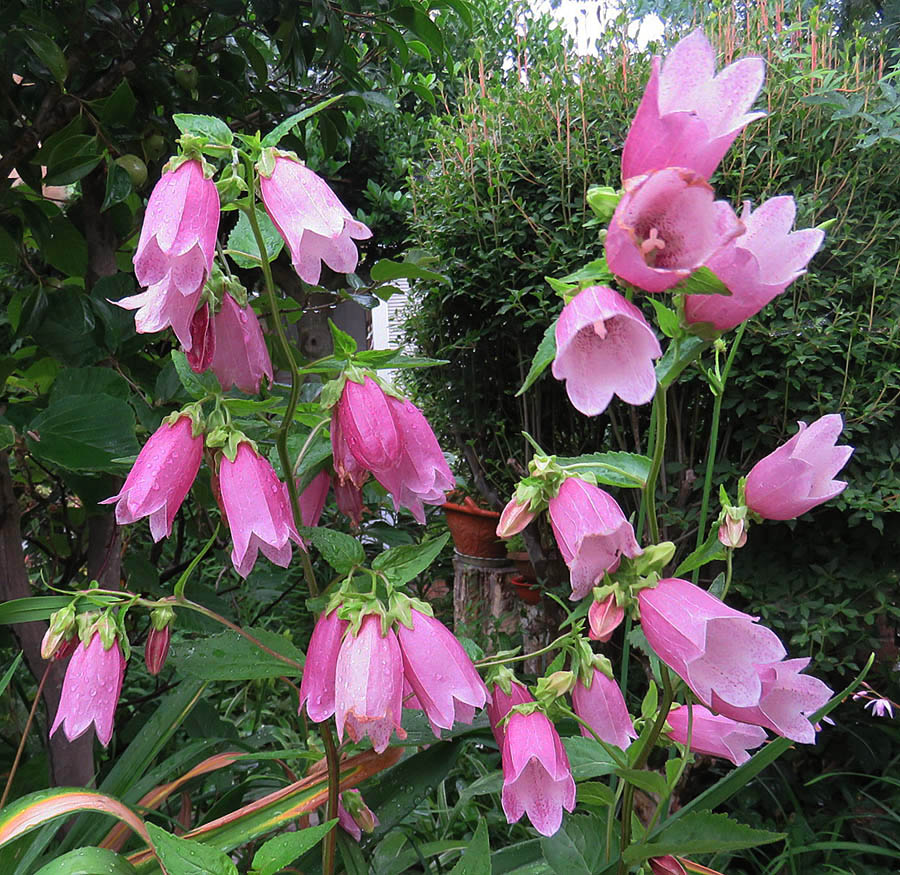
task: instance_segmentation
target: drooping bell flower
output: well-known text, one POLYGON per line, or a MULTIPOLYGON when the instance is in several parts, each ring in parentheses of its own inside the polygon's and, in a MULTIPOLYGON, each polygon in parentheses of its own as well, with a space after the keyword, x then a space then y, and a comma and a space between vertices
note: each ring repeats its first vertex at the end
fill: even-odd
POLYGON ((369 614, 364 617, 356 636, 349 630, 342 641, 336 665, 335 721, 339 738, 343 740, 345 730, 355 743, 368 735, 377 754, 387 749, 393 731, 401 740, 406 738, 406 733, 401 724, 403 683, 403 662, 400 647, 393 629, 382 635, 381 616, 369 614))
POLYGON ((200 308, 196 310, 193 316, 190 328, 192 343, 191 348, 185 352, 187 361, 193 371, 199 374, 209 369, 212 363, 215 351, 216 336, 214 326, 214 321, 210 316, 208 303, 204 302, 200 308))
POLYGON ((379 819, 366 804, 359 790, 355 789, 349 789, 339 793, 338 810, 338 825, 358 842, 362 839, 362 832, 372 833, 379 824, 379 819))
POLYGON ((335 690, 337 661, 344 635, 349 624, 338 617, 337 610, 332 610, 330 614, 323 612, 317 621, 310 639, 300 687, 298 713, 306 706, 308 717, 315 722, 323 722, 335 713, 335 690))
POLYGON ((118 525, 130 524, 147 515, 150 519, 150 529, 154 542, 170 535, 175 516, 192 485, 201 464, 203 448, 203 436, 194 432, 194 422, 191 416, 179 414, 173 423, 169 416, 142 448, 120 491, 116 495, 99 502, 104 505, 116 502, 116 521, 118 525))
POLYGON ((720 249, 743 232, 743 226, 726 201, 716 201, 714 191, 701 176, 682 168, 670 167, 635 179, 620 201, 610 223, 605 244, 608 266, 617 276, 647 292, 660 292, 671 288, 702 266, 720 249))
POLYGON ((849 445, 835 446, 843 427, 843 420, 839 414, 827 414, 808 426, 803 422, 798 423, 799 430, 794 436, 756 464, 747 476, 745 495, 746 506, 764 519, 779 520, 793 519, 841 493, 847 486, 847 482, 834 479, 855 449, 849 445))
POLYGON ((713 713, 701 705, 680 705, 671 709, 666 719, 671 728, 669 737, 680 744, 688 744, 689 715, 692 711, 690 750, 695 753, 727 759, 737 766, 751 759, 748 751, 757 748, 766 741, 766 733, 760 726, 738 722, 722 715, 713 713))
POLYGON ((624 618, 624 608, 620 607, 613 593, 600 601, 594 600, 588 611, 589 639, 603 642, 607 642, 624 618))
POLYGON ((265 209, 288 246, 295 271, 305 282, 315 285, 319 282, 322 260, 336 272, 351 273, 357 268, 358 254, 354 240, 368 239, 372 233, 367 226, 353 218, 327 184, 303 163, 294 157, 275 152, 271 173, 266 173, 262 161, 258 166, 260 170, 260 189, 265 209))
POLYGON ((493 686, 487 708, 488 715, 493 734, 498 745, 502 750, 505 733, 505 724, 502 722, 513 706, 534 701, 527 688, 518 682, 510 681, 510 692, 506 693, 501 685, 497 684, 493 686))
POLYGON ((425 613, 411 609, 412 629, 401 622, 397 624, 396 632, 403 658, 403 671, 419 706, 425 713, 436 736, 440 738, 440 729, 450 730, 456 721, 472 724, 476 710, 484 707, 489 698, 487 689, 474 666, 457 639, 441 622, 425 613))
POLYGON ((709 178, 736 137, 745 126, 766 113, 749 111, 763 84, 765 69, 763 60, 757 57, 743 58, 715 74, 715 51, 701 30, 696 30, 676 44, 660 68, 661 58, 653 58, 651 76, 626 140, 622 162, 622 178, 626 179, 672 166, 689 168, 704 178, 709 178))
POLYGON ((564 307, 555 328, 556 354, 552 367, 554 378, 565 381, 568 397, 577 410, 589 416, 598 415, 606 409, 614 393, 628 404, 643 404, 652 400, 657 384, 653 361, 663 354, 653 330, 637 307, 615 291, 605 286, 593 286, 583 290, 564 307))
POLYGON ((291 540, 303 548, 303 543, 294 525, 286 487, 277 477, 272 467, 266 459, 258 455, 248 442, 244 441, 239 444, 234 461, 223 455, 220 462, 218 478, 221 501, 232 536, 233 546, 231 557, 234 567, 240 576, 247 577, 255 564, 259 549, 276 565, 287 568, 292 556, 291 540))
POLYGON ((173 284, 171 274, 167 274, 159 283, 151 286, 144 292, 111 302, 124 309, 138 311, 135 315, 135 330, 139 333, 155 333, 171 327, 186 353, 190 352, 193 346, 192 325, 195 312, 200 302, 202 286, 190 295, 182 295, 173 284))
POLYGON ((787 654, 776 633, 758 623, 758 619, 728 606, 708 592, 687 581, 675 578, 661 579, 655 587, 642 589, 638 596, 642 629, 655 653, 683 679, 702 703, 721 712, 721 708, 713 704, 713 697, 736 707, 756 707, 762 694, 762 683, 757 670, 758 666, 780 661, 787 654))
MULTIPOLYGON (((600 670, 594 667, 590 686, 586 686, 579 676, 572 691, 573 709, 580 719, 585 721, 602 740, 625 750, 637 736, 619 685, 600 670)), ((584 726, 580 726, 581 735, 587 738, 593 738, 592 733, 584 726)))
POLYGON ((814 744, 816 729, 809 719, 812 714, 828 702, 834 693, 825 683, 814 677, 800 673, 809 665, 809 658, 799 658, 755 666, 761 687, 758 703, 748 707, 735 706, 721 699, 714 691, 712 701, 712 708, 724 716, 737 721, 753 724, 767 728, 780 735, 801 743, 814 744))
POLYGON ((99 631, 94 631, 88 643, 79 642, 67 665, 57 712, 50 731, 51 736, 62 726, 67 739, 73 741, 82 735, 93 725, 99 741, 104 747, 108 746, 112 736, 115 710, 121 690, 124 675, 125 659, 116 636, 112 635, 110 645, 105 648, 99 631))
POLYGON ((242 308, 227 292, 223 297, 221 310, 214 316, 215 348, 210 367, 225 391, 234 386, 248 394, 258 394, 263 375, 270 384, 273 380, 272 364, 258 319, 251 305, 242 308))
POLYGON ((388 397, 373 379, 366 377, 363 384, 347 379, 339 403, 335 409, 339 429, 349 451, 358 466, 371 472, 392 468, 399 459, 402 441, 388 403, 388 397))
POLYGON ((362 517, 363 509, 362 490, 351 481, 342 483, 336 475, 333 479, 333 487, 338 510, 348 518, 354 528, 359 527, 362 517))
POLYGON ((317 527, 325 505, 330 484, 330 479, 326 471, 320 471, 300 494, 299 499, 302 523, 305 527, 317 527))
POLYGON ((706 265, 728 288, 730 295, 689 295, 685 297, 685 318, 688 323, 711 323, 717 331, 731 330, 757 313, 805 272, 806 265, 821 246, 825 233, 817 228, 791 231, 797 207, 792 196, 782 196, 768 199, 754 211, 746 201, 741 217, 746 231, 710 257, 706 265))
POLYGON ((536 518, 537 514, 530 510, 530 502, 519 502, 514 496, 507 504, 502 512, 497 526, 496 533, 498 538, 510 538, 522 531, 536 518))
POLYGON ((549 503, 550 522, 562 557, 569 569, 573 600, 581 599, 601 580, 606 572, 616 572, 622 555, 634 558, 642 552, 635 538, 634 532, 617 503, 607 492, 577 477, 570 477, 563 481, 558 493, 549 503))

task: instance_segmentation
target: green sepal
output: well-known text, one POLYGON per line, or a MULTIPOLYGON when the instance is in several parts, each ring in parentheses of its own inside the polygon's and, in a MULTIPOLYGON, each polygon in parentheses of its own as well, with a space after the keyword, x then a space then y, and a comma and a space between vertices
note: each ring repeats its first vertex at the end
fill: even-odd
POLYGON ((157 631, 162 631, 174 622, 175 617, 175 613, 174 609, 168 606, 163 606, 152 609, 150 616, 151 627, 157 631))
POLYGON ((609 186, 598 186, 594 185, 589 188, 587 195, 587 202, 597 219, 606 222, 610 220, 624 192, 620 190, 616 190, 609 186))
POLYGON ((118 625, 111 615, 109 611, 105 611, 96 622, 92 630, 99 635, 104 650, 109 650, 117 640, 118 630, 118 625))
POLYGON ((666 541, 646 547, 642 554, 632 559, 632 566, 635 574, 642 576, 661 571, 674 557, 676 550, 674 543, 666 541))
POLYGON ((246 287, 242 284, 238 278, 233 276, 226 276, 224 280, 224 292, 230 295, 240 307, 245 308, 249 305, 249 297, 246 287))
POLYGON ((496 665, 488 667, 485 677, 485 682, 489 689, 495 686, 499 687, 504 694, 508 696, 511 695, 511 684, 517 680, 514 671, 505 665, 496 665))
POLYGON ((337 378, 327 381, 323 386, 319 396, 319 402, 322 409, 329 410, 335 406, 340 400, 348 377, 346 372, 342 372, 337 378))
POLYGON ((426 602, 409 596, 404 593, 391 590, 389 598, 389 608, 387 616, 391 621, 399 622, 412 631, 414 626, 411 614, 413 609, 430 617, 434 616, 433 608, 426 602))
POLYGON ((89 644, 95 630, 95 625, 100 616, 99 612, 88 611, 90 612, 84 612, 78 615, 77 620, 78 637, 85 647, 89 644))

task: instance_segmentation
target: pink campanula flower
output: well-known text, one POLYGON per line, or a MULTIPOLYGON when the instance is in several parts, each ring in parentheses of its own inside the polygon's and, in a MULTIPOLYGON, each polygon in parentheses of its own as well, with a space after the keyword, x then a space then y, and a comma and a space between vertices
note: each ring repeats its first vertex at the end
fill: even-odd
POLYGON ((248 394, 259 393, 261 379, 264 375, 270 384, 273 380, 273 371, 270 357, 257 316, 251 306, 241 307, 227 292, 223 297, 222 306, 214 318, 215 348, 210 367, 225 391, 234 386, 248 394))
POLYGON ((343 638, 349 624, 338 617, 337 610, 332 610, 330 614, 323 612, 318 619, 310 639, 300 687, 298 713, 302 711, 305 703, 309 718, 315 722, 323 722, 335 713, 335 690, 337 661, 343 638))
POLYGON ((581 599, 601 580, 606 572, 616 572, 621 556, 636 557, 642 552, 635 538, 634 532, 617 503, 607 492, 577 477, 570 477, 563 481, 558 493, 549 503, 550 522, 562 557, 569 569, 573 600, 581 599))
POLYGON ((702 703, 721 712, 718 701, 741 708, 758 706, 763 689, 757 666, 776 663, 787 654, 776 633, 757 623, 758 619, 728 606, 708 592, 687 581, 675 578, 661 579, 656 587, 641 589, 638 596, 642 629, 655 653, 685 681, 702 703))
MULTIPOLYGON (((589 688, 579 677, 572 691, 573 709, 578 716, 587 723, 602 740, 625 750, 637 736, 618 682, 609 678, 601 671, 595 668, 589 688)), ((584 738, 593 738, 591 732, 582 725, 579 730, 584 738)))
POLYGON ((344 729, 355 743, 368 734, 377 753, 382 753, 387 747, 393 730, 401 740, 407 736, 401 725, 404 679, 402 654, 395 632, 390 628, 386 635, 382 635, 381 618, 378 614, 369 614, 364 617, 356 636, 348 631, 342 641, 336 664, 335 720, 339 738, 343 741, 344 729))
POLYGON ((302 524, 308 527, 317 527, 325 505, 330 484, 330 479, 326 471, 320 471, 299 495, 299 500, 302 524))
POLYGON ((322 260, 336 272, 351 273, 357 268, 358 254, 354 240, 368 239, 372 235, 367 226, 353 218, 327 184, 303 163, 295 158, 276 154, 271 175, 260 174, 260 189, 265 208, 290 250, 294 269, 305 282, 315 285, 319 282, 322 260))
POLYGON ((657 384, 653 361, 662 355, 660 345, 652 329, 639 309, 617 292, 605 286, 594 286, 582 290, 563 309, 555 328, 556 356, 552 366, 553 377, 566 381, 566 392, 576 409, 588 416, 598 415, 606 409, 614 394, 630 405, 644 404, 652 400, 657 384))
POLYGON ((757 57, 743 58, 715 74, 715 51, 701 30, 696 30, 678 42, 666 58, 660 71, 660 57, 653 58, 651 76, 627 137, 622 157, 622 177, 626 179, 668 167, 685 167, 705 178, 709 178, 736 137, 748 123, 764 116, 763 112, 748 112, 763 85, 765 70, 763 59, 757 57))
POLYGON ((338 812, 338 825, 358 842, 362 839, 362 832, 372 833, 379 824, 379 819, 365 803, 359 789, 349 789, 339 793, 338 812))
POLYGON ((440 737, 440 729, 450 730, 456 721, 472 724, 476 710, 484 707, 489 698, 487 688, 456 637, 438 620, 413 608, 410 613, 413 625, 411 629, 401 622, 397 624, 396 632, 403 658, 403 671, 418 704, 425 713, 436 736, 440 737))
POLYGON ((201 286, 193 294, 183 295, 172 284, 171 275, 167 275, 161 282, 151 287, 144 292, 111 302, 127 310, 137 310, 135 317, 135 328, 138 333, 155 333, 171 327, 186 352, 190 352, 193 346, 192 323, 203 291, 201 286))
POLYGON ((671 855, 667 855, 662 857, 656 857, 649 860, 651 875, 687 875, 687 872, 677 858, 671 855))
POLYGON ((688 323, 711 323, 718 332, 730 330, 757 313, 805 272, 806 265, 821 246, 825 233, 818 229, 791 230, 796 212, 795 200, 788 195, 769 199, 751 211, 749 202, 745 202, 741 220, 746 228, 745 232, 710 257, 705 264, 728 288, 732 295, 688 295, 685 299, 685 318, 688 323))
POLYGON ((194 435, 194 423, 189 415, 180 415, 174 424, 164 421, 141 450, 119 493, 99 503, 106 504, 116 502, 116 522, 120 525, 129 524, 149 515, 151 534, 155 542, 170 535, 174 518, 191 487, 201 464, 204 440, 200 434, 194 435))
POLYGON ((691 725, 690 750, 695 753, 727 759, 736 765, 740 765, 750 759, 749 751, 762 745, 766 739, 766 733, 760 726, 738 722, 722 715, 714 714, 702 705, 680 705, 673 708, 667 716, 667 722, 673 728, 667 735, 679 744, 688 744, 688 735, 689 713, 693 714, 691 725))
POLYGON ((108 746, 113 732, 114 716, 124 677, 125 661, 119 642, 115 638, 110 648, 104 648, 99 631, 95 631, 87 645, 80 641, 71 657, 65 673, 58 709, 50 731, 51 736, 62 726, 67 739, 73 741, 85 733, 93 723, 99 741, 104 747, 108 746))
POLYGON ((717 712, 736 721, 753 724, 767 728, 778 734, 800 743, 814 744, 816 729, 808 717, 826 703, 834 693, 825 683, 814 677, 800 673, 807 667, 810 658, 800 658, 762 664, 755 666, 760 683, 761 690, 758 702, 748 707, 735 706, 723 700, 713 691, 711 707, 717 712))
POLYGON ((230 461, 226 455, 221 456, 218 478, 221 500, 232 537, 233 545, 231 556, 234 567, 240 576, 246 577, 255 565, 259 549, 276 565, 288 567, 292 555, 291 540, 303 548, 303 543, 294 525, 286 487, 277 477, 268 461, 257 454, 248 442, 240 442, 234 461, 230 461))
POLYGON ((216 337, 213 318, 211 317, 208 303, 204 302, 194 313, 190 324, 191 348, 185 351, 186 358, 192 370, 196 373, 202 373, 211 367, 215 351, 216 337))
POLYGON ((513 680, 510 684, 510 691, 507 695, 499 684, 495 685, 491 693, 491 697, 487 707, 489 720, 497 745, 502 749, 505 736, 505 726, 502 722, 513 706, 520 704, 524 704, 534 701, 527 688, 513 680))
POLYGON ((510 538, 522 531, 536 518, 537 514, 530 510, 530 502, 521 503, 514 497, 507 504, 502 512, 497 526, 496 533, 499 538, 510 538))
POLYGON ((363 506, 361 489, 351 481, 342 483, 336 475, 332 480, 338 510, 348 518, 354 528, 359 526, 362 518, 363 506))
POLYGON ((589 633, 589 639, 603 642, 607 642, 624 618, 624 608, 620 607, 613 593, 601 601, 593 601, 588 611, 589 633))
POLYGON ((743 232, 743 226, 728 203, 715 200, 714 191, 702 177, 689 170, 670 167, 633 180, 618 205, 609 226, 605 246, 609 269, 629 283, 648 292, 661 292, 671 288, 702 266, 720 249, 743 232))
POLYGON ((794 436, 756 464, 747 476, 745 491, 746 505, 763 519, 786 520, 796 518, 816 506, 840 494, 847 486, 846 482, 833 479, 844 466, 855 449, 849 445, 835 446, 843 427, 843 420, 839 414, 827 414, 808 426, 803 422, 798 422, 799 430, 794 436))

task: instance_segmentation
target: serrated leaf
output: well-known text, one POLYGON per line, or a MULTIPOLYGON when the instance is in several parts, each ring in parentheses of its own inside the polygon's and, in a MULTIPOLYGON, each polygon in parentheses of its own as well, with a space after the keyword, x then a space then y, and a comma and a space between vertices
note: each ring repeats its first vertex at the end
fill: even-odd
POLYGON ((577 476, 592 475, 598 484, 630 488, 645 488, 653 460, 646 456, 626 452, 614 451, 614 452, 590 454, 577 457, 559 457, 556 462, 564 468, 571 469, 571 473, 577 476))
POLYGON ((680 563, 675 572, 675 577, 680 577, 693 571, 711 562, 725 559, 725 547, 718 541, 718 527, 714 526, 704 543, 690 554, 680 563))
POLYGON ((171 359, 175 368, 181 384, 191 397, 198 399, 213 395, 221 394, 221 388, 215 375, 210 371, 198 374, 193 371, 187 361, 186 356, 181 350, 173 349, 171 353, 171 359))
POLYGON ((556 321, 546 328, 546 330, 533 359, 529 371, 523 384, 516 394, 516 398, 529 389, 555 358, 557 350, 555 336, 556 321))
POLYGON ((577 815, 565 818, 562 827, 552 836, 541 839, 541 846, 545 860, 556 875, 594 875, 599 869, 605 854, 605 832, 601 821, 593 815, 577 815))
POLYGON ((334 356, 339 359, 348 359, 357 351, 357 342, 350 334, 337 327, 333 321, 329 319, 328 323, 333 343, 334 356))
POLYGON ((202 843, 174 836, 151 822, 147 827, 159 858, 170 875, 238 875, 238 871, 233 861, 223 852, 202 843))
POLYGON ((450 536, 449 532, 437 538, 425 541, 416 545, 405 545, 392 548, 378 555, 372 562, 372 569, 380 572, 385 575, 392 584, 401 585, 413 579, 430 566, 449 540, 450 536))
POLYGON ((213 143, 226 146, 230 146, 233 140, 233 135, 231 130, 225 122, 213 116, 194 114, 179 113, 173 115, 173 121, 183 134, 190 134, 204 138, 213 143))
POLYGON ((613 772, 616 765, 602 745, 592 738, 586 738, 579 736, 574 736, 562 739, 572 769, 573 777, 578 781, 605 776, 613 772))
POLYGON ((273 875, 288 866, 313 847, 330 832, 338 821, 335 819, 316 826, 277 836, 267 841, 258 849, 253 858, 252 866, 257 875, 273 875))
POLYGON ((474 835, 468 844, 458 862, 448 875, 492 875, 491 854, 486 821, 484 818, 480 818, 474 835))
POLYGON ((299 534, 305 539, 312 542, 336 573, 344 576, 354 567, 365 563, 365 553, 363 548, 356 538, 341 532, 326 528, 318 527, 301 527, 299 534))
MULTIPOLYGON (((249 219, 245 213, 241 212, 237 222, 229 235, 227 243, 228 254, 239 267, 249 269, 260 265, 260 252, 249 219)), ((279 255, 284 245, 284 241, 274 224, 265 212, 257 212, 256 217, 265 248, 267 260, 271 262, 279 255)))
POLYGON ((303 654, 283 636, 265 629, 248 627, 246 631, 271 651, 281 655, 285 659, 280 659, 237 633, 229 631, 207 638, 179 644, 173 651, 171 658, 182 676, 207 681, 229 681, 300 675, 304 661, 303 654))
POLYGON ((577 271, 562 278, 559 282, 573 284, 592 282, 598 282, 607 283, 613 279, 614 274, 610 271, 605 256, 597 259, 593 260, 577 271))
POLYGON ((680 327, 677 313, 667 307, 658 299, 651 296, 648 298, 656 313, 658 326, 664 335, 671 338, 677 335, 680 327))
POLYGON ((646 792, 655 794, 663 797, 668 791, 666 779, 660 774, 656 772, 644 770, 626 769, 620 769, 616 768, 615 773, 634 786, 646 792))
POLYGON ((330 106, 343 96, 338 95, 327 99, 313 106, 293 114, 279 124, 262 139, 262 147, 272 147, 277 145, 281 139, 302 121, 323 110, 330 106))
POLYGON ((658 383, 664 390, 675 382, 687 366, 697 359, 710 344, 709 340, 692 335, 677 337, 670 342, 662 358, 657 363, 655 369, 658 383))
POLYGON ((369 274, 373 282, 382 283, 401 278, 412 279, 424 279, 438 282, 448 282, 448 277, 408 261, 399 262, 386 259, 382 259, 374 263, 369 274))
POLYGON ((607 784, 597 781, 587 781, 577 785, 576 799, 578 803, 600 808, 609 806, 615 804, 616 800, 616 795, 607 784))

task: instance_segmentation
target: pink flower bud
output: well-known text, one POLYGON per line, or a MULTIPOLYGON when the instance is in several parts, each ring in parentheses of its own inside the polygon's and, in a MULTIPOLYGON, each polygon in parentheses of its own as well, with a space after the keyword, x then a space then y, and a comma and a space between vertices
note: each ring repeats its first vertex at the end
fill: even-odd
POLYGON ((202 373, 210 367, 214 356, 216 339, 213 321, 210 316, 208 303, 204 302, 202 306, 196 310, 191 321, 190 330, 192 344, 185 354, 189 365, 195 373, 202 373))
MULTIPOLYGON (((579 678, 572 692, 573 708, 576 714, 589 725, 602 740, 625 750, 630 744, 632 739, 637 738, 623 695, 616 681, 609 678, 600 670, 594 669, 590 686, 585 686, 579 678)), ((586 727, 580 726, 581 735, 587 738, 594 737, 586 727)))
MULTIPOLYGON (((43 637, 41 647, 41 656, 43 660, 48 660, 57 655, 66 646, 69 641, 75 641, 76 631, 76 613, 74 608, 71 604, 51 614, 48 627, 43 637)), ((71 647, 68 652, 73 652, 71 647)))
POLYGON ((679 861, 673 856, 669 855, 662 857, 650 858, 650 862, 651 875, 687 875, 686 871, 679 861))
POLYGON ((514 497, 507 504, 501 514, 496 533, 499 538, 510 538, 524 530, 537 516, 530 508, 530 502, 520 503, 514 497))
POLYGON ((299 499, 302 522, 305 527, 317 527, 325 505, 330 484, 330 479, 326 471, 320 471, 300 494, 299 499))
POLYGON ((693 714, 691 729, 690 750, 696 753, 728 759, 736 765, 740 765, 750 759, 749 751, 762 745, 766 739, 766 733, 761 727, 736 721, 720 715, 714 714, 702 705, 683 706, 672 708, 667 717, 667 721, 673 729, 668 735, 679 744, 687 744, 689 719, 689 712, 693 714))
POLYGON ((155 676, 161 672, 165 664, 169 650, 171 638, 171 625, 167 625, 160 630, 151 625, 145 647, 145 664, 150 675, 155 676))
POLYGON ((315 722, 323 722, 335 713, 335 682, 337 661, 344 635, 349 624, 338 617, 337 610, 333 610, 330 614, 323 613, 316 622, 309 644, 300 688, 298 713, 306 706, 308 717, 315 722))
POLYGON ((589 639, 603 642, 607 642, 624 618, 624 609, 618 605, 615 595, 611 595, 599 602, 595 600, 591 605, 588 612, 589 630, 589 639))
POLYGON ((257 316, 251 306, 240 307, 228 293, 223 296, 222 307, 214 317, 215 345, 210 367, 225 391, 234 386, 248 394, 258 394, 263 375, 270 383, 274 380, 271 361, 257 316))
POLYGON ((378 818, 365 803, 359 790, 351 789, 339 793, 338 815, 339 826, 351 835, 358 843, 361 839, 363 833, 372 833, 379 824, 378 818))
POLYGON ((744 519, 736 519, 726 514, 725 518, 718 530, 718 540, 725 546, 734 549, 741 548, 746 544, 747 538, 744 519))

